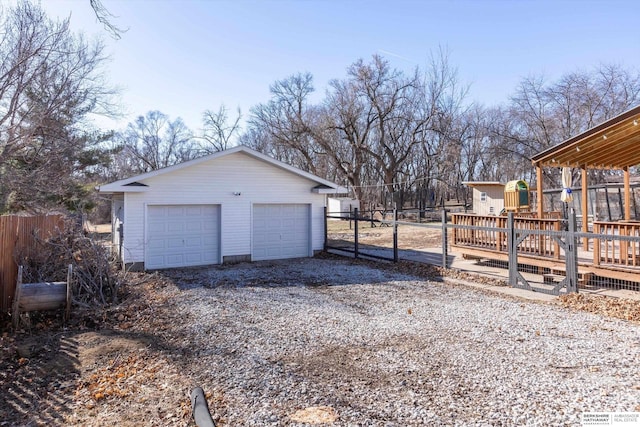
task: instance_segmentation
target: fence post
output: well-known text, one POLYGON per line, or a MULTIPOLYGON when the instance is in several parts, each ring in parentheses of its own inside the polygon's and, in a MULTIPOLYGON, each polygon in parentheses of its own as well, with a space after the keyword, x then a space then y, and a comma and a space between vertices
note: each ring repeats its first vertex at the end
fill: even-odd
POLYGON ((20 311, 19 307, 21 288, 22 283, 23 267, 21 264, 18 268, 16 283, 16 288, 14 297, 12 313, 14 330, 16 330, 19 324, 20 311))
POLYGON ((398 216, 397 209, 394 208, 393 213, 394 220, 393 225, 393 254, 394 262, 398 263, 398 223, 397 225, 398 216))
POLYGON ((354 211, 354 258, 358 259, 359 255, 359 251, 358 234, 358 208, 354 208, 353 213, 354 211))
POLYGON ((517 285, 517 275, 518 271, 517 258, 517 246, 515 243, 516 239, 514 225, 514 213, 509 211, 507 221, 507 240, 508 262, 509 280, 509 284, 513 287, 517 285))
POLYGON ((324 209, 324 241, 323 245, 324 247, 324 251, 327 252, 328 248, 328 221, 327 214, 328 216, 327 206, 325 206, 324 209))
POLYGON ((572 292, 578 293, 577 279, 578 273, 577 252, 577 248, 576 227, 577 229, 575 210, 574 208, 570 208, 568 219, 568 231, 566 241, 566 248, 565 259, 566 265, 567 293, 572 292))
POLYGON ((447 212, 444 208, 442 211, 442 264, 443 268, 448 269, 448 242, 447 219, 447 212))

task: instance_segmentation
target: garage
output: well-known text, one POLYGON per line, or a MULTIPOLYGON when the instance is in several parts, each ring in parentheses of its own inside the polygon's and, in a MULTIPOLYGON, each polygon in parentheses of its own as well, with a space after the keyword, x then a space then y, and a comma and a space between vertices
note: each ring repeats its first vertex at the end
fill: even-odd
POLYGON ((310 206, 306 204, 255 204, 253 208, 252 249, 252 260, 265 260, 304 257, 310 256, 310 241, 311 235, 310 206))
POLYGON ((123 265, 130 270, 138 270, 303 257, 309 257, 324 248, 324 226, 327 197, 348 193, 348 189, 277 160, 244 146, 239 146, 164 168, 137 175, 100 186, 100 194, 110 194, 113 200, 112 229, 123 231, 112 242, 123 265))
POLYGON ((220 205, 161 205, 159 206, 148 206, 147 215, 147 240, 145 260, 146 269, 155 269, 216 264, 220 262, 220 205))

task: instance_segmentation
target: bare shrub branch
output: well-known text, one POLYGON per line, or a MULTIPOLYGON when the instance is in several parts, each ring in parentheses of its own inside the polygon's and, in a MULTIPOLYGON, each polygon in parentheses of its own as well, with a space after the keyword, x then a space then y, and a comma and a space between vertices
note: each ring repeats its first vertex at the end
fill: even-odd
POLYGON ((16 254, 16 263, 24 266, 23 277, 24 282, 66 281, 67 266, 71 264, 74 270, 73 279, 73 303, 84 306, 98 306, 117 303, 121 287, 125 280, 125 276, 115 268, 115 264, 109 255, 109 249, 100 242, 84 232, 80 223, 72 218, 68 218, 62 231, 48 239, 44 240, 37 238, 37 247, 27 253, 16 254))

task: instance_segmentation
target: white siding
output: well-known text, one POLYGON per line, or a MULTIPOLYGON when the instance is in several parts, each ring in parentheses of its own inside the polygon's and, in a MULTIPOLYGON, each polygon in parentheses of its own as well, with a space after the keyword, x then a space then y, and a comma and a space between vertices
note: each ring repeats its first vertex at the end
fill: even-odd
POLYGON ((358 199, 348 198, 337 198, 329 197, 327 203, 327 210, 328 214, 337 217, 342 217, 346 218, 349 217, 349 212, 352 212, 354 208, 360 209, 360 202, 358 199))
POLYGON ((499 215, 504 206, 504 186, 494 185, 479 185, 473 187, 473 211, 478 215, 499 215), (481 199, 481 193, 486 193, 486 199, 483 203, 481 199), (490 212, 492 206, 494 212, 490 212))
POLYGON ((257 159, 243 153, 234 153, 229 155, 166 174, 156 176, 140 182, 150 187, 143 193, 125 193, 125 207, 124 262, 129 263, 144 261, 144 236, 145 206, 150 205, 185 204, 216 204, 221 206, 221 248, 222 256, 238 256, 251 254, 251 217, 253 204, 284 204, 291 203, 311 205, 312 234, 312 250, 321 250, 324 242, 324 215, 325 195, 310 192, 316 183, 257 159))

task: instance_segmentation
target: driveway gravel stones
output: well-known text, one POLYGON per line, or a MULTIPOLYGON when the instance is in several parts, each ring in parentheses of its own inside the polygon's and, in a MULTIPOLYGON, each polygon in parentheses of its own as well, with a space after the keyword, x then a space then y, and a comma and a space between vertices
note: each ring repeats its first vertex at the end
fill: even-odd
POLYGON ((216 397, 209 407, 220 426, 306 425, 295 415, 308 408, 324 408, 336 416, 333 425, 362 426, 446 425, 455 426, 519 426, 580 425, 581 413, 606 411, 627 412, 640 411, 640 328, 639 324, 566 309, 557 305, 528 302, 487 294, 471 288, 450 285, 345 260, 309 259, 245 264, 166 273, 183 289, 174 305, 183 321, 174 328, 172 341, 189 349, 194 358, 188 375, 216 397))

